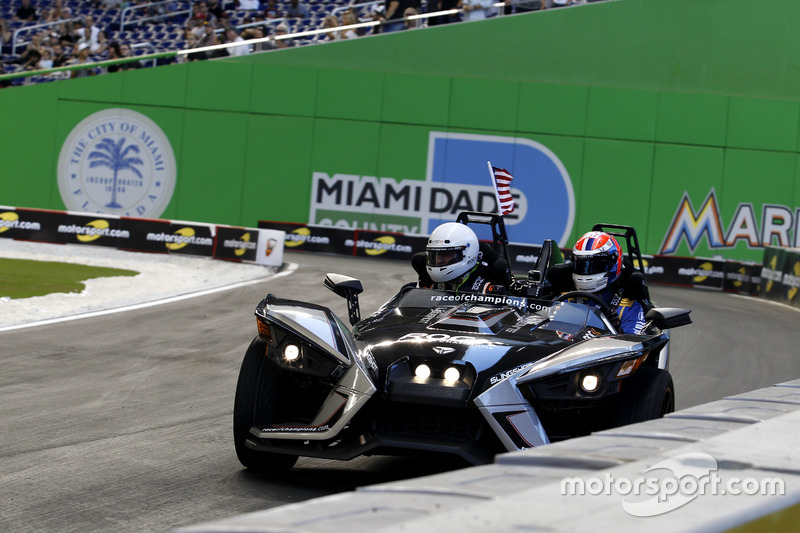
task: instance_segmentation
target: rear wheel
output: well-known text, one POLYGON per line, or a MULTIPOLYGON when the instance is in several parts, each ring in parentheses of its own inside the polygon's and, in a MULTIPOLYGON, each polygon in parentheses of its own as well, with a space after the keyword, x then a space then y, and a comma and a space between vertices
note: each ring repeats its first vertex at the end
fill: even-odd
POLYGON ((638 370, 634 376, 623 382, 623 390, 621 394, 615 425, 620 426, 660 418, 669 413, 674 412, 675 404, 675 397, 673 381, 668 371, 656 368, 646 367, 638 370))
POLYGON ((265 425, 274 422, 277 410, 279 369, 266 355, 267 343, 257 336, 251 343, 245 355, 239 375, 234 402, 233 426, 234 440, 237 456, 242 465, 249 469, 264 473, 278 473, 292 468, 297 460, 297 456, 256 451, 246 446, 245 441, 251 437, 250 430, 253 426, 265 425))

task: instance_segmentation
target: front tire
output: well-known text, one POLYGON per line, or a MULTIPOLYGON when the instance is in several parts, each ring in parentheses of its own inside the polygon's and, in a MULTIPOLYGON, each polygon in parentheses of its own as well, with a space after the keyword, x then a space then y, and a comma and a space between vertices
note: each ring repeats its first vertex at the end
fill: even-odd
POLYGON ((621 394, 615 426, 621 426, 645 421, 660 418, 669 413, 674 412, 675 404, 675 397, 673 381, 669 372, 658 368, 646 367, 638 370, 635 375, 629 378, 629 382, 623 384, 624 388, 621 394))
POLYGON ((233 419, 233 431, 236 453, 240 463, 248 469, 262 473, 280 473, 291 469, 297 461, 297 456, 257 451, 246 446, 245 441, 251 437, 250 430, 253 426, 266 425, 275 421, 277 410, 279 374, 280 369, 266 355, 267 343, 257 336, 251 343, 244 357, 239 375, 235 396, 233 419))

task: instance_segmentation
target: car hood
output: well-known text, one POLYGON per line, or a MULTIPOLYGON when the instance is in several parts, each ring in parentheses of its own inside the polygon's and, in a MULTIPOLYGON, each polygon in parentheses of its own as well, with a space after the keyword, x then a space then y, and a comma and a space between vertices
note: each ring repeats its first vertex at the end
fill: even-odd
POLYGON ((449 365, 465 365, 472 369, 476 378, 474 390, 480 391, 491 378, 515 369, 519 370, 574 343, 576 335, 548 327, 549 320, 545 316, 524 314, 514 307, 492 307, 468 304, 450 306, 389 308, 370 317, 359 323, 353 332, 356 343, 371 353, 379 370, 379 382, 386 383, 387 369, 401 361, 407 361, 413 366, 424 363, 434 368, 443 368, 449 365))

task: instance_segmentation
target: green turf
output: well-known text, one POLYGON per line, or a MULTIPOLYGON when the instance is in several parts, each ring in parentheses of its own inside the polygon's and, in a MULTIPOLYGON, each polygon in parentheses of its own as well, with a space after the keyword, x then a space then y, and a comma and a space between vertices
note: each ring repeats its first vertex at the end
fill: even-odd
POLYGON ((70 263, 48 262, 29 260, 0 258, 0 297, 9 297, 14 299, 45 295, 53 293, 61 293, 80 292, 85 288, 84 281, 95 278, 117 276, 136 276, 138 272, 120 269, 89 266, 70 263))

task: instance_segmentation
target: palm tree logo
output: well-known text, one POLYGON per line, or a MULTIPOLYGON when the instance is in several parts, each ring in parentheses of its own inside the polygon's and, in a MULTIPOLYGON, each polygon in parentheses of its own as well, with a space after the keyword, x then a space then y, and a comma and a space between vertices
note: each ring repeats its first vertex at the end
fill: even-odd
POLYGON ((140 150, 135 144, 131 144, 123 148, 125 142, 125 138, 121 138, 116 142, 110 138, 103 138, 96 146, 96 150, 87 155, 90 161, 89 168, 102 167, 106 167, 113 170, 112 194, 111 201, 104 207, 113 208, 119 208, 124 207, 117 202, 117 185, 119 172, 126 170, 132 171, 139 179, 143 179, 142 173, 137 169, 135 165, 143 165, 141 158, 135 156, 127 157, 130 152, 138 154, 140 150))

